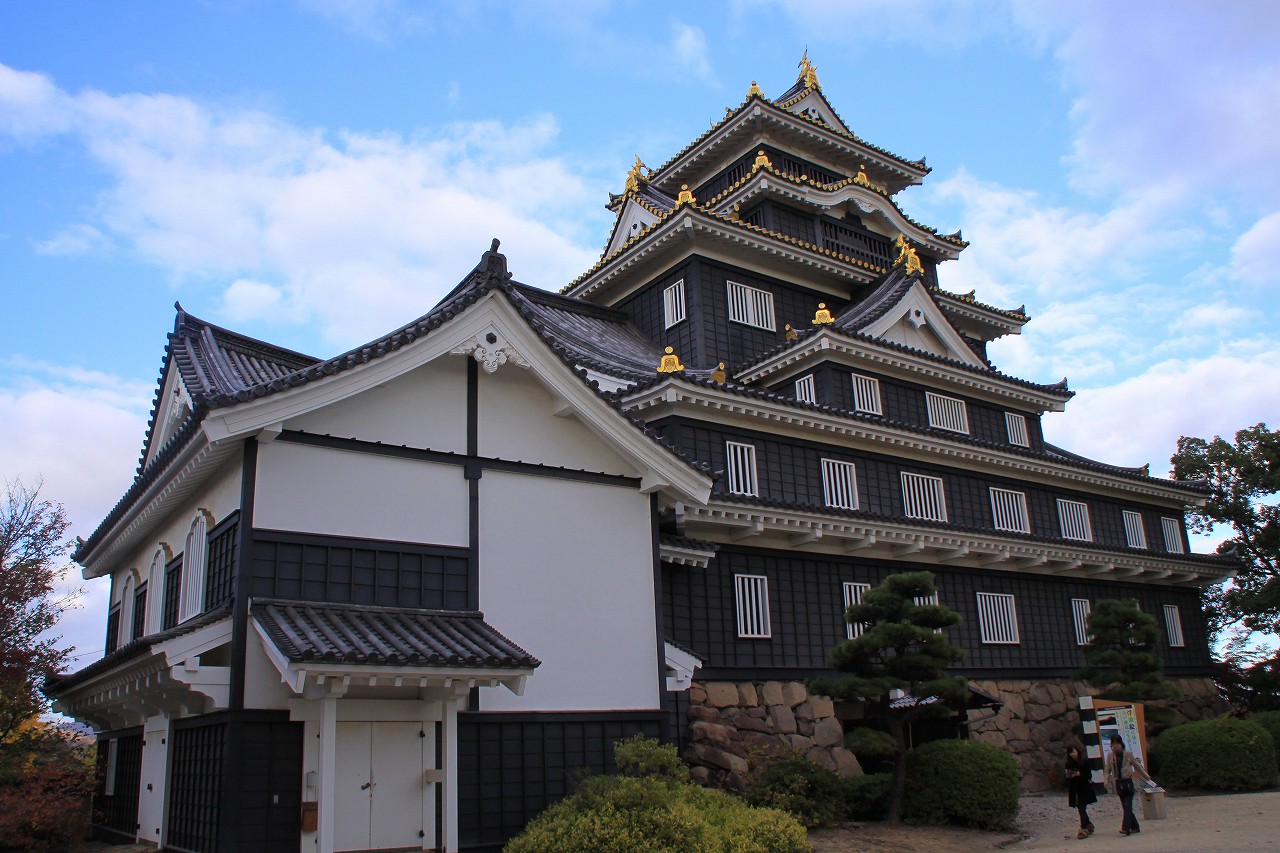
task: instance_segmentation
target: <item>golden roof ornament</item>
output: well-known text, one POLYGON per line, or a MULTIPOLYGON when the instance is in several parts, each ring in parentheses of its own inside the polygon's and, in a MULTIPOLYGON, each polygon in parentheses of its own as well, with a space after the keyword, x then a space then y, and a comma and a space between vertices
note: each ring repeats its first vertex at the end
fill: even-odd
POLYGON ((754 168, 773 168, 769 158, 765 153, 763 149, 757 151, 757 155, 754 162, 754 168))
POLYGON ((687 184, 682 184, 677 199, 676 206, 679 207, 686 204, 695 204, 695 199, 687 184))
POLYGON ((798 82, 803 82, 806 88, 820 91, 821 87, 816 72, 816 67, 808 60, 806 48, 799 64, 800 73, 797 79, 798 82))
POLYGON ((656 369, 656 373, 671 373, 682 372, 685 368, 681 363, 677 355, 674 354, 673 347, 667 346, 664 354, 661 359, 660 365, 656 369))
POLYGON ((813 325, 824 325, 834 323, 834 318, 830 311, 826 308, 826 303, 820 303, 812 321, 813 325))
POLYGON ((764 96, 762 91, 755 80, 753 80, 748 92, 748 97, 755 96, 763 98, 764 96))
POLYGON ((793 342, 797 340, 799 336, 797 331, 788 323, 784 326, 785 334, 785 342, 793 342))
POLYGON ((736 222, 740 221, 740 204, 735 204, 731 210, 729 214, 730 220, 736 222))
POLYGON ((899 253, 894 263, 894 268, 905 264, 905 272, 908 276, 913 275, 923 275, 923 267, 920 259, 916 251, 907 241, 904 235, 900 233, 894 245, 899 253))
POLYGON ((639 181, 643 179, 646 168, 642 162, 640 157, 636 155, 635 162, 631 169, 626 176, 625 192, 634 192, 639 190, 639 181))
POLYGON ((714 371, 713 370, 710 376, 711 381, 719 383, 723 383, 727 381, 727 376, 725 368, 725 364, 722 360, 714 371))

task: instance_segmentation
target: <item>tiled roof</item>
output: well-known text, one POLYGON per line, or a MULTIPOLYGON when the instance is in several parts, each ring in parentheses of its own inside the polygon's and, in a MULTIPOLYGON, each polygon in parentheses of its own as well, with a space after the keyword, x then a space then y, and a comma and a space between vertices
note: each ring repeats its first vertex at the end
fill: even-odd
POLYGON ((719 544, 709 541, 668 534, 660 534, 659 538, 660 544, 676 548, 692 550, 715 552, 720 548, 719 544))
POLYGON ((833 328, 845 333, 857 333, 863 328, 877 320, 890 310, 912 289, 915 279, 905 274, 903 267, 896 267, 883 277, 877 287, 859 301, 848 308, 834 319, 833 328))
POLYGON ((65 694, 75 687, 132 659, 139 657, 158 644, 192 632, 230 616, 232 606, 228 603, 172 628, 133 640, 76 672, 52 677, 46 680, 43 691, 51 697, 65 694))
POLYGON ((252 616, 283 655, 292 662, 345 663, 362 665, 506 668, 535 668, 541 662, 486 623, 479 612, 442 611, 284 600, 254 600, 251 609, 252 616))
POLYGON ((947 291, 935 286, 931 286, 930 290, 942 296, 961 302, 969 304, 981 309, 1019 321, 1024 322, 1029 319, 1026 313, 1026 306, 1023 305, 1016 309, 1003 309, 980 302, 975 297, 975 290, 965 294, 960 294, 947 291))
POLYGON ((517 292, 525 307, 561 345, 573 353, 577 362, 608 374, 634 380, 653 375, 662 353, 658 347, 627 323, 627 315, 620 312, 603 313, 590 304, 541 291, 525 286, 518 286, 517 292))
POLYGON ((276 380, 317 363, 320 359, 271 345, 224 329, 188 315, 178 303, 175 330, 169 337, 170 347, 186 388, 193 398, 210 394, 231 393, 276 380))

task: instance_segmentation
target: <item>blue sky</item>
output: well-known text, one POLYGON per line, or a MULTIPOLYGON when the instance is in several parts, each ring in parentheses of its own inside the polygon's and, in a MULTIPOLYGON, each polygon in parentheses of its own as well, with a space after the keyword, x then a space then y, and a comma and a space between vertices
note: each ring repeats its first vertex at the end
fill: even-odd
MULTIPOLYGON (((45 494, 68 505, 76 534, 86 536, 130 484, 176 299, 199 317, 318 356, 332 355, 423 313, 464 275, 497 235, 518 280, 557 289, 594 262, 608 235, 607 192, 618 191, 635 154, 656 167, 740 102, 754 79, 769 96, 786 90, 807 47, 828 98, 859 136, 906 157, 927 156, 934 173, 897 197, 910 216, 949 232, 961 227, 973 246, 939 272, 943 286, 1007 308, 1025 303, 1033 319, 1022 336, 997 342, 991 356, 1000 368, 1040 382, 1068 376, 1079 397, 1045 424, 1050 438, 1081 454, 1164 473, 1179 434, 1214 435, 1277 417, 1280 383, 1280 7, 1271 2, 931 2, 915 0, 690 3, 533 2, 413 3, 406 0, 235 0, 174 3, 0 3, 0 476, 45 479, 45 494)), ((103 584, 97 581, 62 630, 91 659, 101 650, 103 584)))

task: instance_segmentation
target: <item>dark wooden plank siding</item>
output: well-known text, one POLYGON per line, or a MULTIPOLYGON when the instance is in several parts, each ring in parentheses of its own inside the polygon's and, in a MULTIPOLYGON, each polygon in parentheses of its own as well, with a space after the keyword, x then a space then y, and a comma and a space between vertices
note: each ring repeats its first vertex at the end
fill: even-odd
POLYGON ((139 728, 106 734, 98 738, 96 788, 93 800, 93 825, 95 832, 114 839, 133 839, 137 836, 143 738, 139 728), (111 795, 105 793, 110 754, 114 747, 115 752, 114 775, 111 795))

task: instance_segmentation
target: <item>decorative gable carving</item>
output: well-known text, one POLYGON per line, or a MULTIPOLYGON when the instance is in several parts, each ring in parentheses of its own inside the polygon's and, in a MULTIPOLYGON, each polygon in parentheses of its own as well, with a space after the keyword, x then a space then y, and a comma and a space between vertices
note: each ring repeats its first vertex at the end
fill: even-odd
POLYGON ((978 367, 986 366, 967 344, 964 339, 930 297, 922 283, 916 281, 897 303, 875 320, 859 329, 862 333, 978 367))
POLYGON ((791 112, 818 121, 842 133, 851 134, 851 131, 847 128, 821 94, 816 91, 811 91, 797 102, 786 107, 791 112))
POLYGON ((470 355, 482 366, 487 373, 493 374, 501 366, 509 362, 522 368, 529 369, 531 363, 493 329, 492 330, 471 338, 461 345, 452 349, 451 354, 470 355))
POLYGON ((628 198, 625 202, 612 238, 606 250, 606 255, 610 255, 618 250, 629 240, 650 226, 658 222, 658 217, 639 204, 632 198, 628 198))

